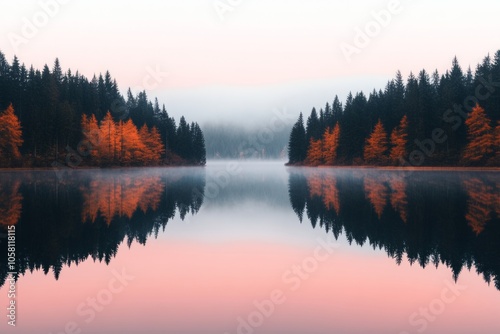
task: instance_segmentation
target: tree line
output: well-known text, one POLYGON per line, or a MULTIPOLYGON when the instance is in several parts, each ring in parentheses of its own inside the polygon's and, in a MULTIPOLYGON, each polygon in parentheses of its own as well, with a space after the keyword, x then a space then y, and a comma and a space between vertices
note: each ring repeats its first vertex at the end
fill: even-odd
POLYGON ((41 71, 32 66, 28 69, 15 55, 11 65, 0 50, 0 110, 5 110, 0 118, 0 165, 6 167, 44 167, 59 164, 74 164, 75 159, 67 157, 79 156, 78 163, 100 166, 119 165, 180 164, 204 165, 206 161, 205 139, 200 127, 196 122, 189 123, 182 116, 178 124, 174 118, 169 115, 164 104, 161 109, 157 98, 153 103, 144 91, 134 95, 129 87, 125 98, 119 91, 117 82, 108 71, 89 80, 78 72, 73 73, 70 69, 63 73, 59 60, 55 60, 52 70, 46 64, 41 71), (110 141, 114 141, 112 159, 110 155, 110 141), (85 127, 90 120, 91 131, 85 127), (111 138, 120 136, 120 140, 111 138))
POLYGON ((455 56, 451 69, 440 75, 437 70, 430 75, 426 70, 420 71, 417 77, 412 72, 405 83, 399 70, 396 77, 388 82, 384 90, 374 91, 367 97, 362 91, 355 94, 349 93, 344 105, 336 95, 332 104, 328 104, 318 112, 314 107, 306 121, 301 113, 291 132, 288 147, 289 165, 370 165, 425 166, 460 165, 469 166, 500 166, 500 49, 491 60, 489 54, 472 72, 471 67, 464 73, 455 56))

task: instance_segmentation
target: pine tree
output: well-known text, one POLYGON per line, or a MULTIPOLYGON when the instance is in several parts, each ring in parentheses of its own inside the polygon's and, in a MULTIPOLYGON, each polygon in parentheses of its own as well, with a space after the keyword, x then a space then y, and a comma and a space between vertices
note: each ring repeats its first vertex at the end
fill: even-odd
POLYGON ((379 119, 372 133, 366 141, 364 149, 364 159, 366 163, 371 164, 381 164, 385 163, 387 159, 386 154, 388 149, 388 145, 387 134, 380 119, 379 119))
POLYGON ((463 154, 463 162, 467 164, 474 164, 483 163, 490 156, 493 151, 494 138, 491 125, 490 127, 490 120, 486 115, 484 110, 481 106, 476 105, 465 122, 467 127, 467 137, 468 143, 463 154))
POLYGON ((306 132, 307 139, 308 141, 312 138, 316 140, 321 138, 322 132, 320 120, 318 116, 317 112, 315 108, 313 108, 309 117, 307 121, 306 132))
POLYGON ((8 108, 0 115, 0 158, 5 161, 10 165, 12 164, 13 160, 17 160, 21 158, 21 155, 19 149, 23 143, 22 134, 22 130, 21 125, 18 118, 15 114, 12 104, 10 104, 8 108))
POLYGON ((495 154, 492 159, 492 163, 495 165, 499 166, 500 164, 500 121, 498 121, 494 131, 494 150, 495 154))
POLYGON ((192 140, 193 144, 193 153, 194 163, 198 165, 204 166, 206 163, 206 154, 205 141, 203 133, 201 129, 197 123, 195 123, 193 129, 193 136, 192 140))
POLYGON ((299 118, 293 127, 291 131, 288 148, 289 164, 293 164, 298 163, 304 161, 307 155, 307 147, 306 134, 304 126, 303 117, 302 113, 300 113, 299 118))
POLYGON ((335 164, 337 159, 337 154, 339 145, 340 131, 340 125, 337 123, 332 131, 329 127, 326 129, 323 136, 323 153, 324 163, 330 166, 335 164))
POLYGON ((391 143, 390 159, 393 164, 399 164, 402 158, 405 158, 407 154, 407 148, 406 150, 408 139, 408 122, 406 114, 401 120, 399 125, 392 131, 390 139, 391 143))

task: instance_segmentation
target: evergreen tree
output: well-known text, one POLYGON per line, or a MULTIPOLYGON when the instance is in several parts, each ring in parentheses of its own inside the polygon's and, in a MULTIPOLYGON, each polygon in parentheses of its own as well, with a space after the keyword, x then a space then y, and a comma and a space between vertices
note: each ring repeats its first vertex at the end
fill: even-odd
POLYGON ((500 165, 500 121, 498 121, 496 126, 494 130, 494 150, 495 154, 493 158, 492 156, 492 160, 491 163, 496 166, 500 165))
POLYGON ((177 135, 176 140, 177 151, 176 152, 180 157, 186 161, 191 161, 192 157, 192 138, 190 125, 186 121, 184 117, 181 117, 177 130, 176 135, 177 135))
POLYGON ((205 141, 203 133, 201 129, 197 123, 195 123, 193 127, 193 136, 192 140, 193 144, 193 163, 197 165, 205 165, 206 163, 206 152, 205 141))
POLYGON ((316 139, 320 139, 322 134, 321 124, 317 112, 315 108, 313 108, 309 117, 307 121, 306 130, 306 137, 309 142, 311 138, 316 139))
POLYGON ((293 127, 290 136, 288 148, 289 163, 292 164, 302 162, 305 160, 307 153, 306 138, 306 134, 303 121, 303 116, 300 112, 299 118, 293 127))

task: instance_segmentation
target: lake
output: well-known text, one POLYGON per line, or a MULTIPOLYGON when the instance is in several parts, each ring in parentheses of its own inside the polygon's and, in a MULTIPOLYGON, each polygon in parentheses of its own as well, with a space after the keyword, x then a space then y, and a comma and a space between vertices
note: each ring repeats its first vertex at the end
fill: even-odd
POLYGON ((210 161, 206 167, 14 172, 0 172, 0 215, 1 219, 0 298, 3 310, 0 333, 164 333, 243 334, 420 333, 500 333, 500 176, 499 172, 407 171, 366 169, 288 168, 281 162, 210 161), (15 258, 13 270, 8 269, 7 242, 9 228, 15 230, 15 258), (16 328, 8 325, 9 292, 15 288, 16 328), (9 271, 19 272, 13 281, 9 271))

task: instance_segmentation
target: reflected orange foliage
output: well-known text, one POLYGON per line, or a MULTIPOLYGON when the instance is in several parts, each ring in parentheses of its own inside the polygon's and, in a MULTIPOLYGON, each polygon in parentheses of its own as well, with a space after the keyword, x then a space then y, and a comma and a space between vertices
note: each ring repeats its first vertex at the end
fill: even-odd
POLYGON ((127 217, 129 220, 138 209, 145 212, 149 209, 156 210, 161 199, 161 195, 164 190, 164 186, 159 176, 152 176, 137 178, 132 178, 126 175, 121 175, 114 177, 99 177, 90 182, 89 186, 82 189, 84 196, 82 215, 82 222, 89 220, 93 223, 100 214, 109 225, 114 217, 127 217))
POLYGON ((310 196, 310 197, 317 196, 322 196, 323 181, 321 176, 319 173, 315 173, 308 177, 307 179, 310 196))
POLYGON ((328 175, 314 174, 307 178, 307 182, 308 180, 309 195, 311 198, 315 196, 321 197, 323 203, 328 210, 334 209, 338 215, 340 211, 340 207, 339 192, 337 186, 337 181, 335 175, 328 175))
POLYGON ((337 214, 341 213, 340 212, 340 208, 339 191, 337 185, 337 181, 335 177, 331 175, 327 175, 324 181, 323 192, 323 202, 325 206, 328 210, 334 209, 337 214))
POLYGON ((0 183, 0 225, 10 226, 12 225, 16 225, 20 218, 22 210, 22 203, 23 197, 19 191, 21 183, 18 179, 12 183, 0 183))
POLYGON ((408 218, 408 205, 406 191, 406 181, 402 177, 396 176, 392 176, 389 182, 391 190, 390 202, 394 210, 399 213, 402 220, 406 223, 408 218))
POLYGON ((491 185, 486 184, 482 181, 476 178, 472 178, 464 181, 465 188, 469 197, 467 204, 467 209, 466 220, 473 231, 478 235, 483 231, 487 223, 492 217, 493 213, 498 210, 499 195, 497 190, 491 185))
POLYGON ((389 192, 388 188, 385 183, 385 180, 376 179, 370 176, 366 176, 364 180, 364 185, 366 196, 372 205, 379 219, 380 219, 387 204, 387 200, 389 192))

